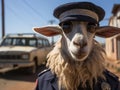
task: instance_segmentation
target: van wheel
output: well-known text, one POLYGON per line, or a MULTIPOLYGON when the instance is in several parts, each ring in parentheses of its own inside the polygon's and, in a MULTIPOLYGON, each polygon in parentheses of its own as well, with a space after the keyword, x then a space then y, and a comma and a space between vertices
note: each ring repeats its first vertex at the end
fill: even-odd
POLYGON ((35 74, 37 70, 37 64, 34 60, 34 65, 28 68, 28 73, 33 74, 35 74))

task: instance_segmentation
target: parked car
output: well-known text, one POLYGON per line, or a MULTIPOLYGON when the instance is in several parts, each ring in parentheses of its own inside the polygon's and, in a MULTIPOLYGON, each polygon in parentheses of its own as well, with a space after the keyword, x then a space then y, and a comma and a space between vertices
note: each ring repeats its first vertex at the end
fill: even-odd
POLYGON ((21 34, 10 34, 5 36, 2 41, 0 45, 0 69, 7 68, 12 69, 25 67, 30 73, 35 73, 38 66, 44 64, 46 61, 46 57, 49 52, 51 49, 50 43, 49 43, 48 39, 39 35, 32 33, 25 33, 21 34))

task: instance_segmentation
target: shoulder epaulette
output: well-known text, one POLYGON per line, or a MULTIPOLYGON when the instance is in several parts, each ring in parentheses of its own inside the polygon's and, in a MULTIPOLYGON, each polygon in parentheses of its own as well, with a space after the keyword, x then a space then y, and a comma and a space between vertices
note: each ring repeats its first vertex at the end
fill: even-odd
POLYGON ((37 75, 40 76, 49 71, 50 71, 50 69, 46 69, 42 71, 37 75))

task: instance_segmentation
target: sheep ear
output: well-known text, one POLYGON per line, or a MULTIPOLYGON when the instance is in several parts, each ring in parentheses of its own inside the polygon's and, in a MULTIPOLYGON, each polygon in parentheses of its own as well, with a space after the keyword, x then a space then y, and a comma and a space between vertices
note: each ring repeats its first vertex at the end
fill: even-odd
POLYGON ((107 38, 111 37, 115 35, 120 34, 120 28, 115 27, 111 26, 105 26, 97 28, 96 35, 100 37, 107 38))
POLYGON ((34 31, 40 34, 47 36, 53 36, 58 35, 62 33, 62 28, 58 25, 50 25, 42 27, 37 27, 33 28, 34 31))

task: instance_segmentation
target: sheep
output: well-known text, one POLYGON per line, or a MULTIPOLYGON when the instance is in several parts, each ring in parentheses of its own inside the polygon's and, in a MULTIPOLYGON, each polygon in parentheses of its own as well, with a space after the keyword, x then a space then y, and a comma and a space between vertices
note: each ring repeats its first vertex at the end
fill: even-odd
MULTIPOLYGON (((36 87, 37 87, 36 90, 64 90, 114 90, 120 90, 117 83, 116 88, 117 89, 111 89, 114 87, 108 82, 108 76, 106 76, 107 71, 105 65, 106 56, 105 51, 99 43, 94 39, 96 35, 99 36, 106 38, 113 36, 119 33, 120 33, 120 29, 115 27, 107 26, 100 27, 98 23, 99 23, 99 21, 103 19, 104 15, 104 11, 101 7, 97 6, 92 3, 88 2, 73 2, 75 3, 71 3, 65 4, 56 8, 54 12, 54 16, 58 18, 60 20, 60 24, 58 25, 51 25, 40 27, 38 27, 34 28, 35 32, 48 36, 61 35, 60 39, 57 41, 53 49, 47 56, 48 60, 46 65, 50 70, 51 73, 56 76, 58 85, 57 84, 58 88, 56 89, 49 89, 51 88, 46 89, 40 88, 45 86, 44 85, 40 86, 40 80, 39 78, 39 82, 36 87), (101 89, 100 88, 98 89, 97 83, 99 82, 99 79, 103 80, 100 85, 101 85, 101 89), (93 9, 84 8, 87 6, 86 5, 92 8, 93 9), (94 11, 93 8, 97 10, 99 11, 94 11), (82 12, 83 13, 78 13, 78 12, 82 12), (101 15, 98 14, 101 13, 101 15)), ((43 76, 40 73, 40 77, 44 77, 44 79, 46 75, 44 76, 45 72, 43 76)), ((114 75, 109 77, 109 78, 114 77, 114 75)), ((119 82, 116 78, 116 82, 119 83, 119 82)), ((43 80, 44 81, 42 78, 41 81, 43 80)))

